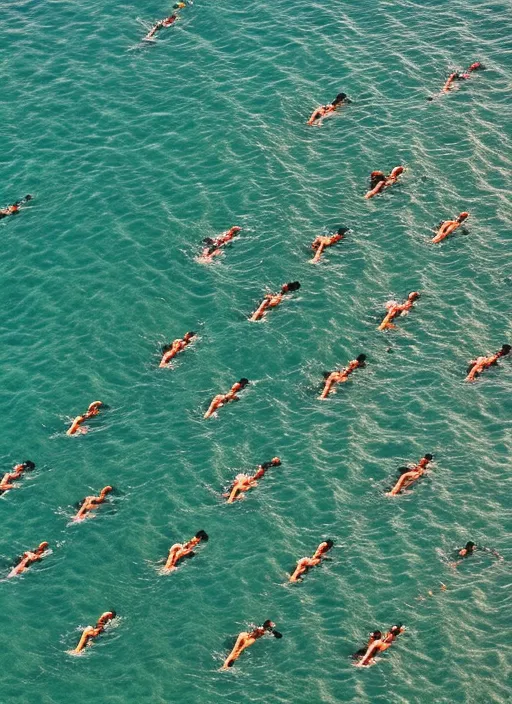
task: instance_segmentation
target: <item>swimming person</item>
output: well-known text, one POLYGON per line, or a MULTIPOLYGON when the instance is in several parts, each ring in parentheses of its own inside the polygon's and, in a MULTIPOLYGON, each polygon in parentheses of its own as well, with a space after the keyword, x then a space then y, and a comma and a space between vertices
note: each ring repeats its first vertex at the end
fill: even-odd
POLYGON ((318 107, 312 114, 306 124, 311 126, 317 121, 319 121, 318 127, 320 125, 323 118, 330 114, 334 113, 341 105, 345 104, 349 104, 352 102, 347 97, 345 93, 339 93, 336 97, 330 104, 318 107))
POLYGON ((20 206, 32 199, 32 195, 28 195, 19 201, 15 202, 15 203, 0 210, 0 220, 11 215, 14 215, 18 213, 20 209, 20 206))
POLYGON ((481 550, 492 554, 500 560, 503 560, 503 557, 495 550, 483 547, 476 545, 473 541, 468 541, 465 546, 461 549, 457 551, 457 556, 459 559, 455 562, 451 563, 452 567, 456 568, 461 561, 465 558, 470 556, 474 554, 475 550, 481 550))
POLYGON ((214 397, 208 409, 204 415, 204 419, 211 417, 217 409, 230 402, 239 400, 237 393, 245 388, 249 384, 249 380, 245 378, 242 378, 232 386, 229 392, 225 394, 219 394, 214 397))
POLYGON ((456 220, 448 220, 443 222, 438 226, 438 230, 436 235, 432 240, 433 243, 437 243, 441 241, 461 226, 464 222, 469 216, 469 212, 462 212, 457 218, 456 220))
POLYGON ((244 650, 252 645, 260 638, 266 634, 270 634, 277 638, 281 638, 282 634, 275 630, 275 625, 272 621, 268 620, 263 623, 263 626, 255 627, 251 632, 241 632, 237 638, 234 646, 230 654, 226 659, 221 669, 224 670, 230 668, 238 658, 244 650))
POLYGON ((403 304, 399 304, 395 301, 391 301, 386 304, 386 308, 388 312, 380 325, 379 324, 378 330, 382 331, 383 330, 397 327, 391 322, 399 315, 407 315, 409 310, 413 307, 413 303, 419 298, 419 292, 411 292, 408 296, 407 300, 403 304))
POLYGON ((77 433, 85 434, 87 431, 86 429, 81 427, 84 422, 89 419, 99 414, 100 409, 104 404, 100 401, 95 401, 89 405, 88 409, 85 414, 77 416, 73 421, 70 427, 66 433, 69 436, 73 435, 77 433))
POLYGON ((293 292, 300 289, 300 282, 294 281, 283 285, 279 294, 267 294, 255 312, 251 316, 249 320, 254 322, 259 320, 265 316, 268 309, 278 306, 281 302, 284 294, 293 292))
POLYGON ((380 171, 375 171, 370 174, 370 190, 365 194, 364 198, 369 199, 380 193, 386 188, 396 183, 399 177, 405 170, 403 166, 396 166, 386 178, 384 173, 380 171))
POLYGON ((179 17, 175 14, 170 16, 155 23, 155 24, 144 38, 144 40, 153 40, 154 36, 160 29, 168 27, 172 25, 179 17))
POLYGON ((91 639, 98 637, 102 633, 103 633, 108 622, 115 618, 117 614, 115 611, 107 611, 102 614, 98 620, 95 627, 87 626, 82 633, 80 640, 76 648, 70 653, 78 654, 87 646, 92 645, 91 639))
POLYGON ((348 232, 348 228, 340 228, 337 232, 331 235, 327 236, 320 236, 316 237, 311 246, 316 252, 311 262, 313 264, 317 263, 320 259, 323 252, 325 248, 333 245, 345 237, 343 236, 348 232))
POLYGON ((374 639, 369 646, 366 652, 356 666, 367 666, 375 664, 374 658, 378 653, 383 652, 388 649, 399 635, 405 631, 405 627, 400 624, 396 625, 393 625, 384 637, 374 639))
POLYGON ((74 515, 73 521, 79 521, 84 519, 87 515, 90 512, 97 509, 106 500, 107 494, 113 491, 113 486, 108 485, 103 488, 98 496, 87 496, 78 504, 80 508, 75 516, 74 515))
POLYGON ((35 469, 35 464, 30 461, 26 461, 22 463, 15 465, 12 471, 5 473, 0 481, 0 494, 11 489, 16 488, 12 482, 18 480, 22 476, 23 472, 27 471, 31 471, 35 469))
POLYGON ((403 472, 393 488, 389 491, 385 494, 389 496, 394 496, 400 493, 411 485, 424 475, 428 467, 428 464, 432 461, 433 457, 431 454, 426 454, 420 461, 418 464, 411 468, 404 468, 405 471, 401 470, 403 472))
POLYGON ((350 361, 348 365, 340 371, 328 372, 324 372, 325 381, 323 390, 319 398, 325 400, 331 391, 335 392, 332 387, 336 384, 346 382, 349 376, 355 369, 365 367, 366 354, 361 354, 354 360, 350 361))
POLYGON ((185 349, 192 341, 196 334, 195 332, 187 332, 182 339, 175 339, 171 344, 165 345, 162 348, 163 355, 158 368, 164 368, 170 366, 170 362, 177 354, 185 349))
POLYGON ((193 549, 202 541, 207 542, 209 538, 204 530, 200 530, 196 534, 194 538, 183 544, 177 543, 170 548, 167 560, 163 569, 168 572, 176 569, 176 566, 179 561, 186 557, 190 557, 194 556, 193 549))
POLYGON ((442 90, 445 93, 450 91, 456 81, 466 80, 470 78, 473 71, 479 70, 483 70, 484 66, 479 62, 475 62, 469 67, 465 73, 453 72, 448 78, 442 90))
POLYGON ((324 555, 332 548, 334 544, 332 540, 328 539, 320 544, 311 558, 305 557, 298 560, 297 565, 289 580, 291 582, 302 581, 302 577, 310 568, 320 564, 324 555))
POLYGON ((508 344, 504 344, 500 350, 493 355, 487 357, 483 356, 471 361, 469 364, 465 381, 472 382, 486 369, 497 364, 497 363, 500 358, 509 354, 511 350, 511 346, 508 344))
POLYGON ((216 256, 220 255, 222 252, 222 247, 229 243, 242 229, 240 226, 234 226, 218 237, 214 239, 208 237, 203 239, 203 243, 207 245, 204 249, 201 256, 201 260, 211 261, 216 256))
POLYGON ((49 545, 48 542, 41 542, 39 546, 33 551, 26 551, 22 556, 19 563, 11 571, 8 575, 8 579, 22 573, 34 563, 42 560, 42 558, 49 545))
POLYGON ((228 499, 226 503, 232 503, 236 500, 244 497, 238 494, 241 494, 258 485, 257 484, 259 479, 263 478, 267 469, 273 466, 278 466, 282 464, 278 457, 274 457, 271 461, 259 465, 255 474, 251 476, 247 474, 241 473, 237 475, 228 493, 223 494, 224 497, 228 499))

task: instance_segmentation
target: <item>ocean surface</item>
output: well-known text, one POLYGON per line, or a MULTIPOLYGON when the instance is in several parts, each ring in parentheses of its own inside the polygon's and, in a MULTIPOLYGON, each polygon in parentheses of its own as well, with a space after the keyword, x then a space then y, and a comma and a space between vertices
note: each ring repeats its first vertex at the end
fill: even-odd
POLYGON ((153 22, 171 13, 171 4, 90 0, 5 1, 1 4, 0 57, 2 68, 0 206, 34 195, 18 216, 0 220, 0 469, 30 458, 37 469, 0 498, 0 571, 5 578, 17 556, 46 539, 52 552, 19 578, 0 581, 1 701, 10 704, 223 703, 486 704, 511 702, 512 547, 511 450, 512 359, 506 358, 473 385, 463 383, 468 360, 512 342, 511 162, 511 4, 502 0, 313 0, 195 0, 153 44, 140 41, 153 22), (399 622, 408 629, 372 668, 355 668, 350 657, 372 630, 399 622), (239 631, 272 618, 284 638, 259 640, 227 673, 218 671, 239 631), (282 460, 243 501, 227 506, 221 496, 236 474, 277 456, 282 460), (384 495, 401 465, 417 462, 428 451, 436 458, 428 477, 394 500, 384 495), (342 367, 363 351, 368 364, 325 402, 318 401, 323 371, 342 367), (191 538, 201 528, 211 538, 171 576, 158 573, 171 544, 191 538), (329 559, 295 586, 286 582, 294 564, 328 537, 336 542, 329 559), (303 286, 258 324, 246 320, 266 293, 297 279, 303 286), (81 657, 70 656, 84 627, 110 608, 120 616, 81 657), (403 300, 414 289, 422 296, 392 332, 376 332, 388 299, 403 300), (244 230, 210 266, 198 261, 203 237, 214 237, 236 224, 244 230), (389 171, 400 163, 407 168, 399 184, 372 200, 363 200, 371 170, 389 171), (87 521, 71 524, 75 502, 108 484, 116 494, 87 521), (245 375, 252 382, 239 399, 206 422, 202 417, 212 397, 245 375), (199 336, 170 369, 159 369, 160 347, 191 329, 199 336), (342 90, 354 101, 318 128, 304 124, 315 107, 329 102, 342 90), (66 437, 70 420, 98 398, 108 405, 83 436, 66 437), (310 266, 312 239, 342 226, 351 228, 344 241, 327 250, 318 266, 310 266), (432 246, 433 226, 468 210, 467 230, 432 246), (451 71, 465 69, 476 60, 487 67, 444 97, 437 95, 451 71), (502 562, 482 551, 453 569, 450 557, 469 540, 500 551, 502 562))

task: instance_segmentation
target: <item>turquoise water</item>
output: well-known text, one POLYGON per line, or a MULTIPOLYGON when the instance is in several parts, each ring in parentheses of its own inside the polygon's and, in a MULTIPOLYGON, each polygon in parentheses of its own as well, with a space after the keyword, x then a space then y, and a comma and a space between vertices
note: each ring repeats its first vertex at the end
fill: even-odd
POLYGON ((492 352, 511 339, 510 166, 510 4, 453 0, 300 3, 283 0, 268 3, 197 0, 152 46, 139 43, 147 24, 168 14, 169 5, 73 1, 4 3, 0 50, 3 70, 1 205, 32 192, 34 199, 19 216, 0 221, 1 469, 31 458, 38 469, 2 498, 1 569, 6 575, 15 556, 47 539, 53 552, 20 578, 0 582, 3 701, 15 703, 120 702, 350 702, 361 704, 428 702, 483 704, 510 701, 506 659, 510 654, 510 424, 512 369, 509 358, 472 386, 463 382, 468 359, 492 352), (349 655, 364 644, 368 631, 402 621, 409 630, 372 669, 353 668, 349 655), (219 496, 238 471, 246 471, 277 454, 283 460, 244 501, 228 507, 219 496), (218 671, 238 631, 270 617, 284 638, 259 640, 228 673, 218 671), (399 465, 417 461, 427 451, 436 455, 430 477, 393 501, 383 496, 399 465), (196 557, 167 578, 157 573, 171 543, 189 538, 202 527, 211 535, 196 557), (323 369, 334 369, 364 351, 369 364, 324 404, 317 400, 323 369), (390 334, 376 332, 386 301, 416 289, 422 294, 413 311, 390 334), (337 542, 330 562, 309 573, 301 585, 285 584, 291 568, 328 536, 337 542), (79 659, 69 656, 84 626, 112 607, 120 614, 116 624, 79 659), (246 320, 265 292, 297 278, 303 287, 258 325, 246 320), (90 521, 70 525, 74 502, 110 483, 117 487, 117 496, 90 521), (237 224, 244 230, 231 248, 210 267, 197 262, 201 240, 237 224), (363 201, 370 171, 406 164, 403 181, 378 199, 363 201), (211 398, 243 375, 252 382, 239 401, 206 422, 201 418, 211 398), (160 344, 197 329, 200 339, 168 370, 158 370, 160 344), (66 438, 69 420, 98 397, 110 406, 83 437, 66 438), (317 129, 304 124, 313 109, 344 90, 355 102, 317 129), (341 226, 351 227, 350 235, 311 267, 309 245, 316 235, 341 226), (447 564, 451 551, 469 540, 498 549, 504 562, 479 554, 455 571, 447 564), (454 68, 463 69, 477 59, 488 67, 452 93, 428 104, 454 68), (431 246, 432 226, 468 209, 468 231, 431 246))

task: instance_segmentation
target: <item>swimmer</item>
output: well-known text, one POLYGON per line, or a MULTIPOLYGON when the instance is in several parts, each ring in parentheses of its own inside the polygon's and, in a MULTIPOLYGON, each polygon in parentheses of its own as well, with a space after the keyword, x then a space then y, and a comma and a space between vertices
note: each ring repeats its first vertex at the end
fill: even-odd
POLYGON ((113 486, 108 485, 103 488, 98 496, 88 496, 79 503, 79 510, 72 520, 75 521, 80 521, 84 519, 90 511, 97 509, 101 504, 105 502, 107 494, 113 491, 113 486))
POLYGON ((373 171, 370 176, 370 190, 365 194, 364 198, 369 199, 380 193, 386 188, 396 183, 400 175, 404 172, 405 168, 401 166, 397 166, 390 172, 389 176, 386 177, 382 171, 373 171))
POLYGON ((475 550, 481 550, 487 552, 489 552, 495 556, 500 560, 503 560, 503 557, 495 550, 483 547, 476 545, 473 541, 468 541, 465 546, 461 549, 457 551, 457 557, 460 558, 456 562, 450 563, 450 566, 457 568, 458 564, 465 558, 470 556, 474 554, 475 550))
POLYGON ((401 476, 392 489, 385 494, 388 496, 394 496, 400 493, 407 488, 424 475, 428 467, 428 464, 432 461, 433 457, 431 454, 426 454, 420 461, 418 464, 411 468, 403 468, 401 476))
POLYGON ((204 238, 203 243, 207 245, 202 252, 201 259, 207 261, 211 261, 216 256, 220 255, 222 252, 222 247, 229 243, 241 230, 243 228, 236 226, 234 226, 217 238, 214 239, 210 238, 204 238))
MULTIPOLYGON (((444 86, 443 85, 442 93, 447 93, 452 89, 453 85, 456 81, 466 80, 470 78, 473 71, 479 70, 483 70, 484 66, 479 62, 475 62, 469 67, 465 73, 453 72, 448 78, 444 86)), ((430 97, 429 100, 433 100, 430 97)))
POLYGON ((283 285, 279 294, 267 294, 255 312, 251 316, 249 320, 254 322, 259 320, 265 316, 268 309, 278 306, 281 302, 284 294, 293 292, 300 289, 300 282, 294 281, 283 285))
POLYGON ((350 361, 348 365, 340 371, 328 372, 324 372, 324 379, 325 377, 324 387, 319 398, 325 400, 331 391, 334 393, 333 386, 338 383, 342 383, 347 381, 349 376, 355 369, 365 367, 366 354, 361 354, 354 360, 350 361))
POLYGON ((273 466, 278 466, 282 464, 278 457, 274 457, 271 461, 259 465, 255 474, 251 476, 243 473, 237 475, 228 493, 223 494, 224 497, 228 499, 226 503, 233 503, 235 500, 244 498, 241 494, 256 486, 257 486, 259 479, 263 478, 267 469, 273 466))
MULTIPOLYGON (((378 653, 383 652, 388 649, 399 635, 405 631, 405 627, 400 624, 391 627, 384 637, 377 638, 373 639, 366 652, 358 663, 356 663, 356 666, 369 666, 375 664, 374 658, 378 653)), ((373 633, 379 633, 378 631, 373 633)))
POLYGON ((343 104, 350 104, 351 100, 347 98, 346 93, 339 93, 331 104, 318 107, 312 114, 306 124, 312 126, 317 120, 319 127, 324 117, 334 112, 343 104))
POLYGON ((169 572, 175 570, 178 562, 186 557, 193 557, 195 553, 192 550, 202 541, 207 542, 209 538, 204 530, 201 530, 196 533, 195 537, 190 540, 186 543, 181 544, 179 543, 175 544, 170 548, 167 560, 163 569, 164 571, 169 572))
POLYGON ((174 14, 164 19, 159 21, 155 24, 144 38, 144 40, 152 40, 157 31, 164 28, 171 26, 178 18, 176 14, 174 14))
POLYGON ((195 332, 187 332, 182 339, 176 339, 170 344, 163 346, 162 351, 163 355, 158 368, 164 368, 170 366, 170 362, 177 354, 185 349, 192 341, 196 334, 195 332))
POLYGON ((302 577, 310 568, 320 564, 324 555, 332 548, 334 544, 332 540, 328 539, 320 544, 311 558, 305 557, 298 560, 296 568, 290 577, 288 582, 295 582, 302 581, 302 577))
POLYGON ((32 195, 28 195, 22 199, 11 205, 6 207, 7 208, 0 209, 0 220, 11 215, 14 215, 18 213, 20 209, 20 206, 32 199, 32 195))
POLYGON ((275 630, 275 625, 272 621, 268 620, 263 623, 263 626, 256 627, 250 632, 241 632, 237 638, 234 646, 230 654, 226 659, 221 669, 225 670, 233 666, 234 663, 245 649, 253 645, 256 641, 267 633, 271 634, 276 638, 282 638, 282 634, 275 630))
POLYGON ((249 380, 245 378, 242 378, 231 387, 230 391, 226 394, 219 394, 214 397, 207 411, 204 415, 204 419, 211 417, 217 409, 232 401, 238 401, 239 397, 235 394, 244 389, 249 384, 249 380))
POLYGON ((462 212, 457 218, 456 220, 451 220, 445 221, 440 224, 436 235, 432 240, 433 243, 437 243, 441 241, 461 226, 464 222, 469 216, 469 212, 462 212))
POLYGON ((87 626, 82 633, 80 640, 76 648, 70 652, 73 654, 78 654, 87 646, 93 645, 92 644, 91 640, 101 634, 105 629, 107 623, 116 617, 116 611, 107 611, 102 614, 98 620, 95 627, 87 626))
POLYGON ((23 573, 32 564, 36 562, 41 561, 43 556, 49 545, 48 542, 41 542, 39 546, 33 551, 28 551, 23 554, 17 566, 8 574, 8 579, 23 573))
POLYGON ((312 264, 316 264, 320 259, 323 252, 325 248, 333 245, 345 237, 343 236, 348 232, 348 228, 339 228, 337 233, 327 236, 320 236, 316 237, 311 246, 316 252, 311 262, 312 264))
POLYGON ((35 464, 30 461, 26 461, 22 463, 15 465, 12 471, 5 473, 0 482, 0 494, 6 491, 16 488, 12 482, 18 480, 22 475, 24 471, 31 471, 35 469, 35 464))
POLYGON ((73 435, 77 433, 85 434, 87 431, 86 429, 81 427, 84 422, 90 418, 95 416, 99 414, 99 410, 104 404, 100 401, 95 401, 89 405, 88 409, 85 414, 77 416, 73 421, 70 427, 66 433, 69 436, 73 435))
POLYGON ((512 348, 509 344, 504 344, 500 350, 493 355, 487 357, 483 356, 471 361, 469 364, 465 381, 472 382, 486 369, 497 364, 499 359, 509 354, 512 348))
POLYGON ((413 303, 419 298, 419 292, 411 292, 408 297, 405 303, 399 304, 393 301, 386 304, 388 312, 380 325, 379 324, 378 330, 382 331, 383 330, 397 327, 391 322, 399 315, 407 315, 409 310, 413 307, 413 303))

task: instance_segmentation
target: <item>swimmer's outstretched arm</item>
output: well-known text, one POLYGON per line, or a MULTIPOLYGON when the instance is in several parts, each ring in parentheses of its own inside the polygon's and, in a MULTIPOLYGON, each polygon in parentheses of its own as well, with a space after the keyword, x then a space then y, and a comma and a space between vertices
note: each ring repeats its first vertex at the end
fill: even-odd
POLYGON ((267 295, 257 309, 251 316, 249 320, 254 322, 260 319, 264 315, 266 310, 270 304, 271 296, 267 295))
POLYGON ((312 264, 316 263, 319 261, 324 250, 326 245, 324 243, 320 242, 316 248, 316 252, 312 260, 311 261, 312 264))
POLYGON ((75 649, 70 652, 77 654, 81 652, 86 646, 89 640, 96 635, 96 629, 90 626, 88 626, 83 632, 78 644, 75 649))
POLYGON ((409 480, 415 480, 418 478, 417 474, 417 470, 412 470, 401 475, 401 476, 391 491, 390 491, 385 494, 393 496, 399 493, 403 486, 406 482, 413 483, 409 480))
POLYGON ((247 646, 245 642, 249 634, 248 632, 243 632, 239 634, 239 635, 231 652, 225 661, 221 669, 223 670, 227 669, 232 666, 241 653, 247 646))
POLYGON ((366 193, 364 197, 365 199, 369 199, 373 197, 382 191, 386 186, 386 182, 383 180, 377 183, 375 187, 366 193))

